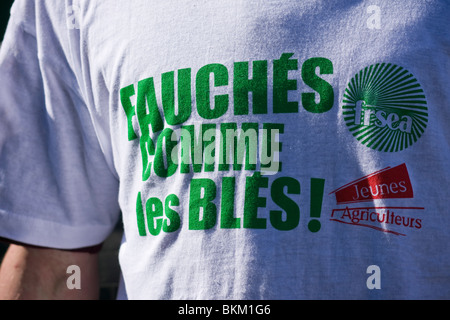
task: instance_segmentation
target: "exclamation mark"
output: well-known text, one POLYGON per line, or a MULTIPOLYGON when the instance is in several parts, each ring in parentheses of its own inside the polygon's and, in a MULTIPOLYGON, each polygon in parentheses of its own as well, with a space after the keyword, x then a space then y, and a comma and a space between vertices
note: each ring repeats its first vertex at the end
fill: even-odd
MULTIPOLYGON (((323 179, 311 178, 311 187, 310 210, 310 218, 320 218, 322 209, 323 200, 324 192, 325 180, 323 179)), ((314 233, 319 231, 321 227, 320 221, 316 219, 312 219, 308 224, 308 229, 314 233)))

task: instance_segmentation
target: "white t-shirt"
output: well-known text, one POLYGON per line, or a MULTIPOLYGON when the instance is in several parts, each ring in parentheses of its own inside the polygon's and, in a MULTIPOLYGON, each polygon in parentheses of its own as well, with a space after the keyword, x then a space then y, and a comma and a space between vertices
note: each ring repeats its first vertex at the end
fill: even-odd
POLYGON ((66 249, 98 245, 109 235, 122 211, 125 232, 119 254, 123 280, 118 299, 357 299, 450 298, 450 237, 449 192, 450 50, 449 1, 405 1, 164 1, 18 0, 13 8, 11 22, 0 53, 0 236, 35 245, 66 249))

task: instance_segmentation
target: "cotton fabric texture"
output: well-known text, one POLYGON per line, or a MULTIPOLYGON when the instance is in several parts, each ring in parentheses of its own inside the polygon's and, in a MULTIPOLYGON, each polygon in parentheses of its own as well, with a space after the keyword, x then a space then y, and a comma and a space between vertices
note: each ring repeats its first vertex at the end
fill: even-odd
POLYGON ((123 277, 118 299, 445 299, 450 297, 449 142, 450 3, 446 1, 149 1, 17 0, 0 55, 0 236, 28 244, 61 249, 74 249, 102 244, 122 215, 124 232, 119 258, 123 277))

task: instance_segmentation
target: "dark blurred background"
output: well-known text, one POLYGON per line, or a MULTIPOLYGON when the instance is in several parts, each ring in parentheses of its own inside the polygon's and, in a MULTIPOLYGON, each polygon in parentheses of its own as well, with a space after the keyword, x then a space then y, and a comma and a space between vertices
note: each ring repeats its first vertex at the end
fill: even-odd
MULTIPOLYGON (((100 300, 112 300, 116 298, 117 291, 120 272, 118 261, 118 249, 120 244, 122 233, 122 223, 120 220, 116 228, 109 238, 106 240, 100 253, 99 267, 100 275, 100 300)), ((14 0, 0 0, 0 42, 2 42, 7 25, 10 13, 10 9, 14 0)), ((0 242, 0 264, 8 246, 4 243, 0 242)), ((82 276, 83 270, 81 270, 81 278, 82 276)))
POLYGON ((3 39, 4 31, 5 31, 7 23, 9 18, 9 14, 11 6, 14 1, 12 0, 1 0, 0 3, 0 43, 3 39))

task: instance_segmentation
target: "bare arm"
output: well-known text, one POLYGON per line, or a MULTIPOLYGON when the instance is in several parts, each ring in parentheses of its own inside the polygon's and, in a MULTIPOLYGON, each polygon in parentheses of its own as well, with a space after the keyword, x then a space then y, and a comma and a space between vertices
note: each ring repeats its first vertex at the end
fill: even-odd
POLYGON ((11 244, 0 267, 0 300, 65 300, 76 299, 85 300, 98 299, 99 288, 98 269, 98 253, 78 252, 65 251, 16 245, 11 244), (72 275, 67 273, 67 268, 72 265, 77 265, 80 269, 81 290, 76 289, 70 290, 67 285, 67 279, 72 275))

